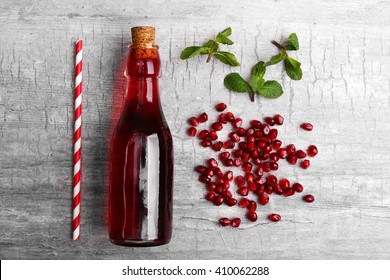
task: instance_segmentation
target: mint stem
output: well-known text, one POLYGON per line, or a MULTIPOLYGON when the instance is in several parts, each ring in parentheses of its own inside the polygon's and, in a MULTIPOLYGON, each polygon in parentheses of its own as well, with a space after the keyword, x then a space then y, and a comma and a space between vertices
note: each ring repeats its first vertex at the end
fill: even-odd
POLYGON ((249 95, 251 101, 254 102, 255 100, 255 93, 254 92, 250 92, 249 95))
POLYGON ((210 60, 213 54, 214 50, 216 46, 216 42, 214 39, 212 46, 210 48, 210 52, 207 58, 206 62, 208 63, 210 60))
POLYGON ((274 40, 272 40, 271 43, 275 45, 279 50, 284 50, 284 47, 274 40))

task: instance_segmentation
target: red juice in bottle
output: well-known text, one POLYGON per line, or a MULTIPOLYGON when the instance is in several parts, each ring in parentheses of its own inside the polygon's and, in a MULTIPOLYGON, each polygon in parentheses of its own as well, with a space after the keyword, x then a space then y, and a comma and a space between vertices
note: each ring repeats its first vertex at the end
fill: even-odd
POLYGON ((127 88, 124 108, 111 140, 110 149, 109 207, 109 236, 112 243, 127 246, 155 246, 169 243, 172 233, 173 152, 172 137, 161 108, 159 97, 158 77, 160 73, 160 61, 158 49, 154 42, 155 34, 155 27, 134 27, 132 31, 133 43, 129 48, 127 63, 125 74, 127 78, 127 88))

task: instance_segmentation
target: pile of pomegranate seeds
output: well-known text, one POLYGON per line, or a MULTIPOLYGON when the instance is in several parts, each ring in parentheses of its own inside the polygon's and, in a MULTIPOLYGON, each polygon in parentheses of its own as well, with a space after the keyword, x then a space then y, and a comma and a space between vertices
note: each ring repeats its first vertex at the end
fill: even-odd
MULTIPOLYGON (((272 117, 265 117, 263 122, 256 120, 251 120, 248 128, 242 127, 243 120, 234 116, 232 112, 222 113, 227 107, 225 103, 220 103, 215 106, 216 111, 221 112, 216 121, 212 123, 209 130, 202 130, 198 132, 196 128, 200 123, 208 122, 208 116, 205 112, 196 117, 191 117, 188 121, 191 127, 186 132, 191 137, 197 136, 200 141, 200 145, 206 148, 210 147, 217 155, 207 161, 206 165, 199 165, 194 169, 200 174, 199 181, 205 184, 207 189, 206 199, 217 206, 224 204, 229 207, 235 206, 246 210, 246 218, 252 222, 258 221, 257 204, 264 205, 269 203, 270 195, 281 195, 289 197, 304 190, 303 186, 297 182, 291 184, 287 178, 278 178, 271 172, 279 169, 278 161, 285 160, 292 165, 299 163, 300 168, 307 169, 311 166, 307 156, 313 157, 318 154, 317 146, 311 145, 305 150, 297 149, 293 143, 282 147, 282 142, 278 138, 278 130, 274 126, 283 124, 284 118, 278 114, 272 117), (230 130, 227 141, 220 141, 218 134, 230 122, 230 130), (230 167, 241 168, 244 175, 235 176, 230 167), (246 198, 251 193, 257 197, 257 202, 246 198), (225 173, 221 170, 222 166, 230 168, 225 173), (231 188, 233 183, 237 187, 233 192, 231 188), (237 194, 236 198, 233 193, 237 194)), ((223 217, 218 221, 222 227, 230 226, 236 228, 240 226, 242 220, 238 217, 230 218, 223 217)), ((277 223, 281 218, 280 214, 273 213, 268 215, 268 219, 277 223)), ((301 199, 306 202, 310 203, 314 202, 314 195, 308 194, 301 199)), ((313 130, 313 125, 309 123, 301 123, 301 128, 308 131, 313 130)))

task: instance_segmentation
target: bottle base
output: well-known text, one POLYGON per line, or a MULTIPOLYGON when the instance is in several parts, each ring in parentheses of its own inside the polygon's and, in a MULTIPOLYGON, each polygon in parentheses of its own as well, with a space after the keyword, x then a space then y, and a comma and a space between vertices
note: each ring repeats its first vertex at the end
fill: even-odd
POLYGON ((110 239, 111 243, 112 243, 116 245, 130 247, 148 247, 159 246, 167 244, 171 241, 169 240, 124 240, 110 239))

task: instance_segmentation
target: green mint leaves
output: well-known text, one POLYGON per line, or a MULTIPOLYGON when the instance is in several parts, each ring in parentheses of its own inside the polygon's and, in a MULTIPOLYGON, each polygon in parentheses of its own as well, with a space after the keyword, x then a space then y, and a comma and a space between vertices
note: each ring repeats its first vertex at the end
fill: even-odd
POLYGON ((275 65, 283 61, 284 63, 286 72, 289 77, 294 80, 300 80, 302 77, 301 63, 289 56, 288 57, 287 51, 294 51, 299 50, 299 42, 296 33, 289 34, 288 40, 282 45, 273 40, 272 43, 277 46, 280 52, 274 56, 267 62, 260 61, 252 68, 251 85, 246 81, 237 73, 232 73, 227 75, 224 80, 225 86, 230 90, 236 92, 248 92, 252 101, 254 101, 254 93, 258 94, 264 97, 274 99, 280 97, 283 93, 283 89, 279 82, 272 80, 266 81, 264 78, 265 73, 268 66, 275 65))
POLYGON ((202 46, 191 46, 186 48, 181 52, 180 57, 183 60, 189 59, 198 55, 208 55, 206 62, 209 62, 212 56, 219 60, 223 63, 235 67, 240 65, 240 64, 234 54, 224 51, 219 51, 219 44, 231 45, 235 43, 232 40, 228 38, 232 33, 232 29, 229 27, 218 33, 217 37, 213 40, 209 40, 207 43, 202 46))

